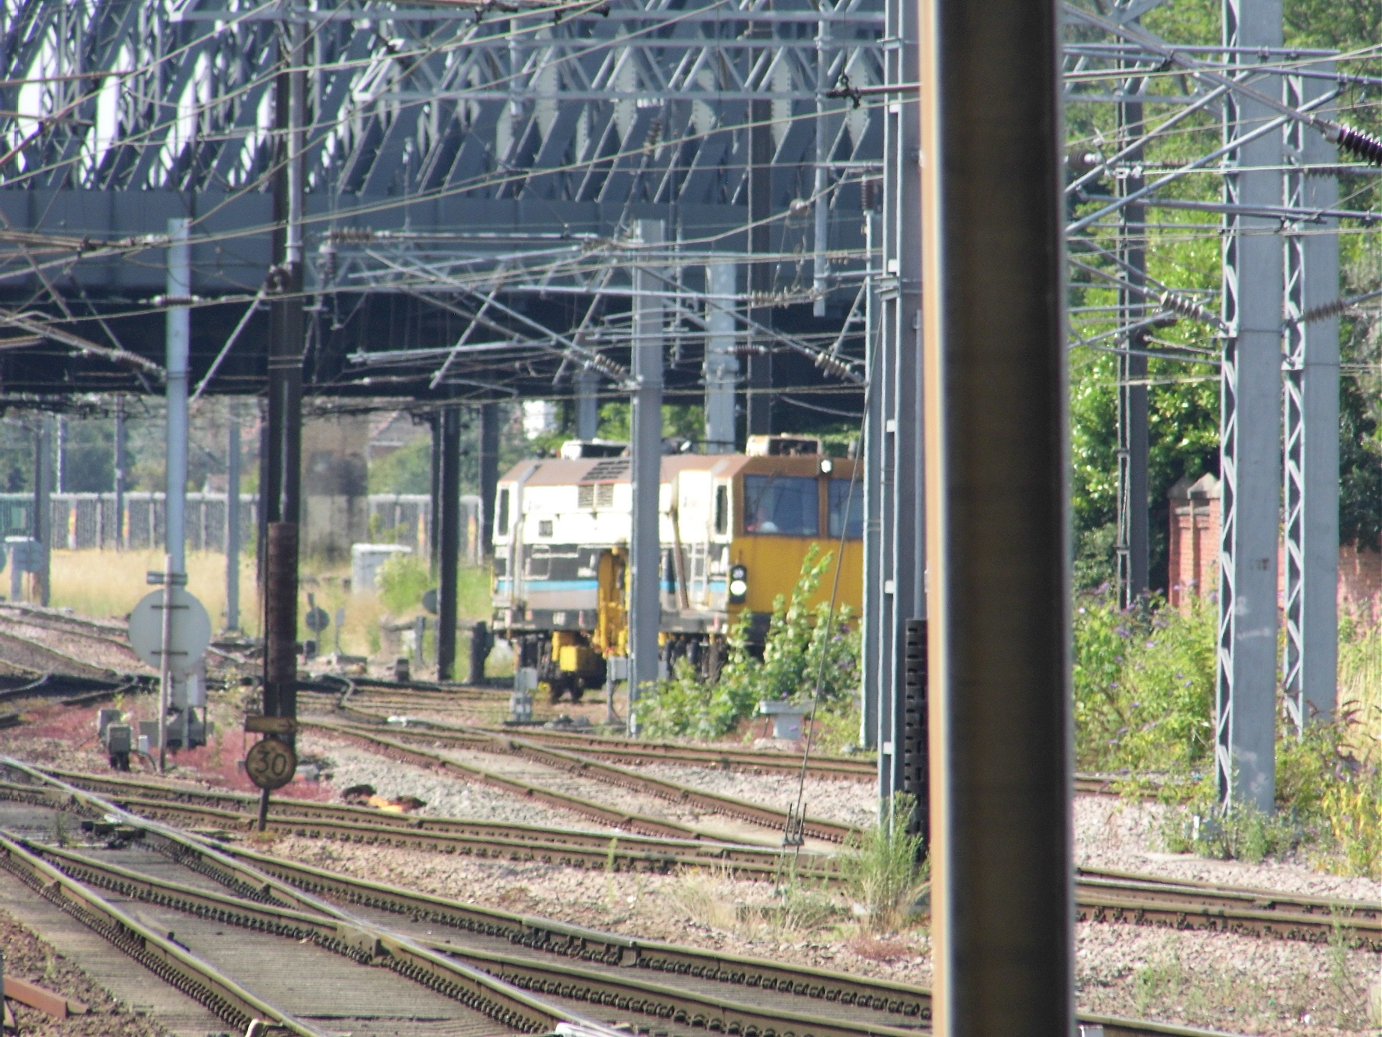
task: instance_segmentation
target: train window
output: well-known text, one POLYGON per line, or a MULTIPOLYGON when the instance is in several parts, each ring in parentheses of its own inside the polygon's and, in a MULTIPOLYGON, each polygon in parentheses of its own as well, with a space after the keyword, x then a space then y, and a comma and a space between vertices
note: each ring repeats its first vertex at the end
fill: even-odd
POLYGON ((714 509, 714 533, 721 535, 726 534, 729 530, 729 516, 728 489, 726 485, 720 484, 715 487, 714 509))
POLYGON ((499 491, 497 508, 496 529, 496 534, 507 535, 509 528, 509 490, 505 488, 499 491))
POLYGON ((526 560, 525 575, 532 579, 546 579, 550 576, 551 560, 550 548, 545 545, 538 545, 533 548, 526 560))
POLYGON ((554 520, 539 520, 538 525, 538 535, 544 537, 549 537, 553 535, 554 529, 554 520))
POLYGON ((819 487, 816 478, 752 476, 744 476, 745 510, 745 528, 747 532, 768 533, 782 535, 819 536, 819 487))
POLYGON ((863 508, 862 487, 852 485, 850 480, 838 479, 829 482, 829 521, 828 535, 835 539, 842 535, 850 539, 860 538, 862 534, 863 508))

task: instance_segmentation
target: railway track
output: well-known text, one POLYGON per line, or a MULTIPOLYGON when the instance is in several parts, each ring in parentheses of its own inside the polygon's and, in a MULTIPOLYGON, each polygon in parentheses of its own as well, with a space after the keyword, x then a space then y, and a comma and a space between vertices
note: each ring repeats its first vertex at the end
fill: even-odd
MULTIPOLYGON (((510 739, 608 761, 637 766, 652 763, 702 767, 749 773, 805 774, 808 778, 877 781, 877 761, 868 757, 831 756, 817 753, 805 758, 788 752, 721 746, 705 747, 663 742, 650 742, 605 734, 594 729, 574 730, 551 725, 514 727, 483 724, 460 725, 408 714, 413 711, 428 713, 453 711, 457 704, 474 703, 501 704, 508 693, 426 682, 391 682, 377 679, 332 677, 314 682, 318 705, 365 728, 404 718, 410 731, 400 736, 407 739, 414 730, 438 742, 479 749, 510 739)), ((1125 791, 1119 778, 1094 775, 1075 775, 1074 791, 1081 794, 1118 795, 1125 791)))
POLYGON ((797 831, 808 848, 819 849, 844 842, 858 831, 851 825, 819 818, 797 817, 788 811, 703 791, 576 754, 538 746, 516 738, 493 739, 482 748, 465 748, 452 744, 440 750, 373 729, 324 721, 303 721, 300 727, 354 740, 411 762, 451 771, 605 823, 646 834, 695 837, 764 845, 781 845, 785 833, 797 831), (665 821, 651 815, 671 801, 695 822, 665 821), (606 806, 611 788, 619 790, 620 807, 606 806))
MULTIPOLYGON (((188 995, 237 1032, 244 1032, 257 1021, 276 1033, 321 1037, 347 1032, 384 1035, 426 1019, 429 1032, 474 1035, 549 1031, 560 1022, 593 1023, 525 996, 493 978, 410 943, 316 911, 274 906, 261 876, 189 841, 133 823, 101 823, 87 828, 80 850, 26 838, 0 836, 0 868, 27 888, 73 916, 161 980, 188 995)), ((25 816, 6 816, 5 830, 52 827, 53 821, 31 806, 25 816)))
MULTIPOLYGON (((708 1030, 764 1037, 904 1037, 927 1029, 930 994, 922 988, 604 934, 513 914, 487 910, 308 867, 240 848, 217 847, 126 813, 115 804, 7 761, 12 776, 27 778, 40 801, 0 803, 4 829, 28 834, 0 839, 0 865, 49 897, 70 902, 88 923, 167 980, 195 993, 234 1026, 264 1018, 292 1034, 339 1033, 345 1016, 355 1034, 381 1033, 399 1021, 397 976, 409 980, 413 1018, 440 997, 447 1005, 449 1028, 408 1029, 409 1033, 495 1033, 495 1020, 512 1032, 549 1032, 563 1021, 594 1034, 657 1032, 692 1037, 708 1030), (81 810, 100 819, 82 827, 87 843, 78 849, 40 838, 60 827, 54 817, 81 810), (259 991, 228 978, 252 958, 259 991), (278 968, 285 946, 302 956, 278 968), (274 975, 298 977, 299 982, 273 984, 274 975), (490 1028, 471 1029, 476 1015, 490 1028)), ((1085 1017, 1108 1037, 1208 1037, 1207 1032, 1136 1021, 1085 1017)))
MULTIPOLYGON (((368 809, 279 798, 267 821, 268 830, 305 837, 557 864, 588 869, 672 873, 683 867, 717 867, 749 879, 826 886, 843 881, 836 862, 824 855, 784 853, 781 849, 593 832, 552 832, 540 827, 412 816, 405 819, 368 809)), ((1080 868, 1076 870, 1076 907, 1081 921, 1240 933, 1270 938, 1321 943, 1341 939, 1351 945, 1382 951, 1382 908, 1370 903, 1163 879, 1131 873, 1080 868)), ((257 799, 193 788, 177 790, 129 779, 48 771, 44 772, 75 787, 91 790, 138 814, 163 818, 181 825, 233 834, 247 831, 256 824, 257 799)), ((26 795, 27 785, 0 784, 0 797, 26 795)))
POLYGON ((120 676, 141 666, 131 653, 131 666, 118 669, 92 664, 68 651, 63 651, 31 637, 27 637, 12 629, 0 630, 0 657, 12 671, 38 679, 61 676, 83 679, 109 679, 120 676))

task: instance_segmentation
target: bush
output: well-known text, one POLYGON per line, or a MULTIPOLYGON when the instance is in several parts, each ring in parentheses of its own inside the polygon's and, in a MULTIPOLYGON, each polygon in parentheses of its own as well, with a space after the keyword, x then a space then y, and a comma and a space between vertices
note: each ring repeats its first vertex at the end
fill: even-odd
POLYGON ((650 737, 720 738, 753 713, 761 700, 817 702, 818 709, 841 703, 847 710, 859 693, 859 634, 850 628, 851 610, 843 607, 832 621, 828 604, 812 610, 806 605, 831 565, 831 557, 812 548, 803 561, 800 578, 790 598, 777 597, 760 657, 748 642, 748 614, 743 614, 728 638, 728 656, 717 681, 706 684, 686 660, 680 660, 669 679, 661 681, 639 700, 636 709, 640 729, 650 737))
POLYGON ((377 578, 381 600, 388 611, 398 616, 420 609, 423 595, 433 584, 427 567, 413 555, 399 554, 387 559, 380 567, 377 578))
POLYGON ((1158 599, 1149 599, 1130 608, 1120 609, 1105 589, 1080 599, 1074 622, 1074 678, 1077 761, 1082 768, 1185 773, 1212 757, 1217 628, 1213 603, 1194 598, 1184 614, 1158 599))

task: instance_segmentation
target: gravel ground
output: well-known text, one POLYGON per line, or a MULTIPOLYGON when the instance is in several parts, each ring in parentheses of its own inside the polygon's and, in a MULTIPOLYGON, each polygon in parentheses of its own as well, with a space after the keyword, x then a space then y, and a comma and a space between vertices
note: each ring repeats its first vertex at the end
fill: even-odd
MULTIPOLYGON (((932 980, 927 919, 920 911, 895 932, 869 933, 849 904, 814 891, 738 882, 712 870, 667 876, 584 872, 546 865, 469 859, 279 837, 271 842, 272 852, 337 870, 493 907, 554 918, 603 930, 923 984, 932 980)), ((1319 1037, 1382 1033, 1382 957, 1369 952, 1220 934, 1187 933, 1109 924, 1077 924, 1077 1005, 1081 1012, 1149 1018, 1243 1035, 1319 1037)), ((1382 894, 1376 882, 1323 875, 1299 860, 1249 865, 1166 853, 1161 844, 1162 807, 1082 796, 1075 801, 1075 858, 1082 865, 1377 902, 1382 894)), ((306 793, 332 799, 351 785, 369 784, 386 797, 414 796, 424 801, 423 813, 487 820, 519 821, 600 830, 590 822, 440 773, 380 758, 356 746, 307 735, 300 740, 300 756, 321 759, 329 779, 306 793)), ((104 770, 105 762, 91 739, 92 717, 75 715, 35 736, 33 728, 0 730, 0 753, 81 769, 104 770)), ((657 765, 647 769, 725 794, 784 807, 798 796, 798 778, 657 765)), ((863 824, 874 816, 877 795, 869 785, 808 780, 800 792, 808 815, 863 824)), ((43 975, 61 975, 62 986, 93 1002, 97 997, 46 959, 7 950, 34 940, 0 913, 0 940, 11 974, 43 982, 43 975)), ((137 1037, 158 1033, 152 1022, 127 1015, 102 1032, 137 1037)), ((33 1023, 24 1033, 89 1034, 80 1020, 33 1023)), ((175 759, 177 779, 197 778, 189 764, 175 759)), ((206 772, 205 781, 220 782, 224 774, 206 772)))
POLYGON ((30 1037, 161 1037, 164 1031, 154 1021, 133 1012, 114 998, 45 942, 0 909, 0 954, 5 974, 32 982, 87 1006, 86 1013, 59 1019, 14 1001, 7 1002, 14 1014, 18 1033, 30 1037))

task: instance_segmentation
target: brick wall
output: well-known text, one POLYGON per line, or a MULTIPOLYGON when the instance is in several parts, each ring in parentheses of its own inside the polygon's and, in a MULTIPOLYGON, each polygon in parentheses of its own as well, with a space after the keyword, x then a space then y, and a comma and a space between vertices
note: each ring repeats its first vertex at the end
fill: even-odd
MULTIPOLYGON (((1213 475, 1206 475, 1192 483, 1182 480, 1170 490, 1169 602, 1180 607, 1191 594, 1203 594, 1217 587, 1221 523, 1220 481, 1213 475)), ((1382 623, 1382 552, 1345 545, 1340 548, 1338 597, 1340 612, 1354 615, 1364 622, 1382 623)), ((1278 586, 1284 597, 1284 564, 1279 557, 1278 586)))

